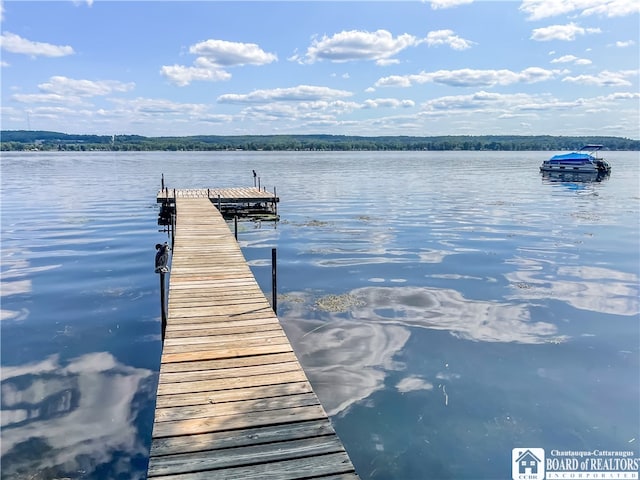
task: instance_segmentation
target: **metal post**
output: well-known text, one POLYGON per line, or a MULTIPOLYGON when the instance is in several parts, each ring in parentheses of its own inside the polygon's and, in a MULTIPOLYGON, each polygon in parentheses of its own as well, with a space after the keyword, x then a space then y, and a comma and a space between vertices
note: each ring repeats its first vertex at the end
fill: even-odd
POLYGON ((237 242, 238 238, 238 218, 236 214, 234 217, 234 233, 235 239, 237 242))
POLYGON ((171 216, 171 247, 173 248, 175 241, 176 218, 176 213, 172 213, 171 216))
POLYGON ((275 185, 274 188, 274 194, 273 205, 274 213, 277 217, 277 191, 275 185))
POLYGON ((160 282, 161 322, 162 320, 161 329, 161 337, 163 342, 164 342, 167 320, 165 283, 165 274, 169 272, 169 266, 168 268, 170 246, 169 248, 166 242, 163 244, 156 244, 156 248, 157 252, 155 258, 155 272, 159 274, 160 282))
POLYGON ((259 190, 261 189, 260 184, 260 177, 257 178, 258 182, 258 190, 259 190))
POLYGON ((160 272, 159 276, 160 278, 160 289, 161 311, 162 326, 161 337, 163 342, 164 342, 167 323, 167 319, 165 291, 165 272, 160 272))
POLYGON ((277 263, 276 248, 272 248, 272 309, 277 316, 277 263))

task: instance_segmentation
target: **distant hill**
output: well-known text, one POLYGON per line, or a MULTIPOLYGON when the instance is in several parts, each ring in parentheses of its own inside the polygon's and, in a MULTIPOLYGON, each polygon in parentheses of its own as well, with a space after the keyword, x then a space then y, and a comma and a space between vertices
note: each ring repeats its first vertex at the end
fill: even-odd
POLYGON ((120 135, 114 136, 69 134, 48 131, 2 130, 0 134, 0 147, 2 151, 39 150, 83 151, 90 150, 133 151, 166 151, 265 150, 269 151, 306 150, 337 151, 364 150, 458 150, 553 151, 576 150, 587 144, 603 144, 607 150, 640 151, 640 141, 621 137, 589 136, 526 136, 504 135, 472 136, 377 136, 373 137, 332 135, 261 135, 227 136, 204 135, 180 137, 149 137, 134 135, 120 135))

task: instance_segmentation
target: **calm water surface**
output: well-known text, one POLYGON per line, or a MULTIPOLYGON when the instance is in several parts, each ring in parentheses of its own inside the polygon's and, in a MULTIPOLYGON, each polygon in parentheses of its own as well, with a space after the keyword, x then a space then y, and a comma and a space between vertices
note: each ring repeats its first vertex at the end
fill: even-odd
POLYGON ((362 479, 511 479, 511 449, 521 447, 569 450, 637 450, 640 442, 639 191, 639 152, 608 152, 614 173, 602 182, 551 181, 540 176, 538 166, 551 152, 295 153, 162 153, 3 153, 1 161, 2 264, 1 269, 2 479, 132 479, 145 478, 160 357, 159 282, 153 271, 154 245, 168 237, 158 230, 155 197, 163 172, 170 188, 253 185, 251 169, 258 171, 263 186, 278 188, 281 221, 278 225, 242 223, 239 239, 259 283, 270 299, 270 248, 278 247, 279 316, 305 369, 362 479))

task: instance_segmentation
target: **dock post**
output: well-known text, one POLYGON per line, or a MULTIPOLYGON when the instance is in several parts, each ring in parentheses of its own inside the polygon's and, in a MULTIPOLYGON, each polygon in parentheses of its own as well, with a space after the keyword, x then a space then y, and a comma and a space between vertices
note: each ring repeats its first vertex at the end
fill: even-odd
POLYGON ((238 238, 238 219, 237 215, 234 215, 234 233, 235 239, 237 242, 238 238))
POLYGON ((273 206, 274 213, 277 217, 277 191, 275 185, 274 187, 274 191, 273 206))
POLYGON ((155 259, 155 272, 159 274, 160 282, 160 293, 162 329, 161 333, 162 341, 164 341, 167 322, 166 299, 165 284, 166 286, 165 274, 169 272, 168 264, 169 258, 169 251, 170 249, 166 242, 163 244, 156 244, 155 248, 157 251, 155 259))
POLYGON ((171 243, 172 249, 175 242, 175 238, 176 218, 176 214, 175 212, 171 214, 171 243))
POLYGON ((161 183, 161 188, 163 192, 165 189, 164 175, 162 172, 161 183))
POLYGON ((166 301, 165 284, 165 272, 160 272, 159 276, 160 278, 160 291, 161 309, 162 329, 161 334, 162 342, 164 342, 167 323, 166 301))
POLYGON ((220 213, 222 213, 221 206, 221 196, 222 195, 218 194, 218 209, 220 213))
POLYGON ((277 316, 277 263, 276 248, 272 248, 272 309, 277 316))

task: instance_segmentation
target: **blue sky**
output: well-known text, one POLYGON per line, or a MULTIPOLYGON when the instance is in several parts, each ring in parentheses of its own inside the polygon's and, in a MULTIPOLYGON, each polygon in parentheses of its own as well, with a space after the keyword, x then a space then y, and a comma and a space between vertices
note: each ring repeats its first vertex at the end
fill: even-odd
POLYGON ((639 47, 640 37, 640 0, 540 0, 500 1, 460 0, 348 2, 138 1, 20 1, 2 1, 1 41, 2 103, 1 127, 5 130, 29 129, 88 134, 191 135, 290 134, 391 135, 611 135, 640 139, 639 47))

